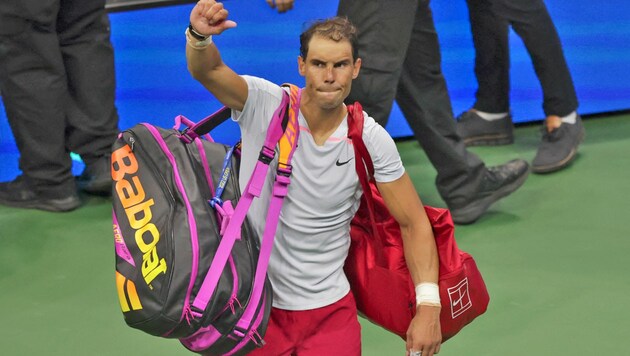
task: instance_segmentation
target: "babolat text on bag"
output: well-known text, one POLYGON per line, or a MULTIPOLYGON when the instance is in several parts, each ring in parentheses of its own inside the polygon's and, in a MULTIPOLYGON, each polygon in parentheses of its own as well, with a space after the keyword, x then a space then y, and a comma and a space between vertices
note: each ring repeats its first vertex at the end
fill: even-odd
POLYGON ((263 240, 254 233, 246 217, 250 204, 257 195, 248 187, 261 185, 271 162, 275 157, 275 149, 279 141, 278 168, 281 174, 275 181, 284 191, 290 180, 290 160, 297 141, 297 111, 299 107, 299 90, 293 86, 287 93, 272 118, 258 164, 246 189, 241 193, 238 182, 239 147, 214 143, 207 133, 230 116, 230 109, 224 108, 196 124, 181 116, 177 117, 175 129, 165 129, 143 122, 121 133, 113 146, 112 162, 113 194, 113 223, 116 259, 116 282, 121 310, 128 325, 152 335, 177 339, 191 351, 213 354, 240 355, 262 346, 272 302, 272 291, 266 272, 277 221, 282 200, 271 205, 263 240), (179 131, 181 123, 187 128, 179 131))

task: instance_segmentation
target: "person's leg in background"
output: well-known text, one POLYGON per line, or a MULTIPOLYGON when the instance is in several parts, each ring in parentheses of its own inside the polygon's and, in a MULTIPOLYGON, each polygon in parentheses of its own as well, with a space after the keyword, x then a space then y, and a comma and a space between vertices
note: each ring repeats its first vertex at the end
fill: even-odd
POLYGON ((405 55, 410 38, 417 4, 417 0, 395 0, 391 1, 373 0, 358 1, 354 0, 340 0, 337 15, 346 16, 358 28, 359 56, 362 60, 360 75, 353 81, 351 93, 345 102, 350 103, 359 101, 366 112, 382 126, 386 126, 391 112, 405 55))
POLYGON ((492 0, 467 0, 468 11, 475 54, 475 65, 474 69, 478 87, 475 97, 476 101, 471 109, 464 112, 457 117, 457 130, 467 146, 482 145, 500 145, 513 143, 513 125, 510 113, 510 75, 509 24, 503 19, 496 16, 492 10, 492 0))
POLYGON ((455 130, 452 109, 445 79, 441 70, 441 57, 437 34, 434 27, 429 1, 416 1, 417 9, 413 11, 414 19, 411 38, 405 53, 402 72, 398 86, 396 99, 415 136, 438 172, 436 183, 439 191, 449 206, 469 200, 473 195, 485 172, 485 166, 479 158, 467 150, 455 130))
POLYGON ((472 37, 475 50, 475 65, 474 70, 478 85, 473 108, 480 111, 491 113, 509 113, 510 103, 509 99, 510 91, 510 76, 509 25, 506 21, 495 16, 491 9, 492 3, 488 0, 467 0, 472 37))
POLYGON ((493 9, 496 15, 507 20, 522 40, 532 60, 535 71, 542 87, 543 95, 543 109, 546 116, 542 140, 532 164, 532 171, 539 173, 547 173, 562 169, 572 162, 576 155, 578 147, 584 136, 584 128, 580 117, 577 113, 578 101, 572 78, 564 54, 560 38, 545 4, 542 0, 495 0, 493 9))
POLYGON ((457 135, 449 98, 441 68, 439 48, 428 1, 408 0, 386 1, 365 1, 340 0, 338 15, 347 16, 359 29, 359 55, 362 59, 362 68, 358 78, 353 82, 352 90, 347 102, 359 101, 363 104, 365 111, 382 125, 386 124, 395 97, 421 146, 438 172, 436 183, 441 196, 451 210, 456 223, 471 223, 478 219, 492 203, 517 189, 525 180, 528 170, 527 162, 520 160, 501 166, 488 169, 478 157, 467 151, 462 141, 457 135))
POLYGON ((14 181, 0 183, 0 204, 19 207, 58 211, 73 210, 81 204, 76 191, 75 180, 71 172, 72 162, 65 144, 67 107, 69 101, 67 77, 56 31, 56 20, 60 5, 60 0, 9 0, 0 4, 0 19, 2 23, 0 37, 0 88, 8 119, 20 153, 19 166, 23 174, 14 181))
POLYGON ((57 25, 60 46, 67 75, 69 101, 67 115, 67 129, 66 146, 70 151, 78 153, 86 164, 86 168, 78 180, 79 187, 91 193, 107 194, 111 191, 110 160, 111 146, 118 132, 118 116, 115 104, 115 86, 114 53, 110 38, 109 18, 105 10, 105 0, 62 0, 57 25))

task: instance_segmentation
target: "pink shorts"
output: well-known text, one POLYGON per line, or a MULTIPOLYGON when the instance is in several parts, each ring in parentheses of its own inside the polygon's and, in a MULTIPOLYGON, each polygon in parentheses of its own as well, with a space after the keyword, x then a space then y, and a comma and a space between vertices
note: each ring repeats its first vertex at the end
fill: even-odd
POLYGON ((264 337, 265 345, 261 348, 253 351, 248 355, 263 356, 290 356, 294 355, 301 356, 309 356, 336 355, 353 356, 361 354, 361 329, 358 321, 356 305, 353 295, 350 293, 338 301, 328 306, 311 310, 295 311, 272 308, 268 328, 264 337))

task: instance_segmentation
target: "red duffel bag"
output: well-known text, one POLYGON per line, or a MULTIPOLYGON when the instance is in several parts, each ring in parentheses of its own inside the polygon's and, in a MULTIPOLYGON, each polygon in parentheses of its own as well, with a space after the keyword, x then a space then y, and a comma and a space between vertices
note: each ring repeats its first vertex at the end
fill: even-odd
MULTIPOLYGON (((373 163, 362 140, 363 118, 361 106, 356 103, 348 107, 349 115, 349 135, 353 143, 358 173, 364 192, 360 207, 351 223, 351 244, 349 254, 344 267, 360 314, 372 322, 396 334, 405 339, 407 329, 416 311, 415 289, 404 258, 402 237, 398 223, 390 214, 376 186, 373 176, 373 163)), ((442 336, 442 343, 457 333, 464 327, 486 311, 489 301, 487 288, 472 256, 458 248, 454 236, 454 227, 449 210, 425 206, 425 210, 432 225, 439 256, 439 288, 442 307, 440 317, 442 336)))

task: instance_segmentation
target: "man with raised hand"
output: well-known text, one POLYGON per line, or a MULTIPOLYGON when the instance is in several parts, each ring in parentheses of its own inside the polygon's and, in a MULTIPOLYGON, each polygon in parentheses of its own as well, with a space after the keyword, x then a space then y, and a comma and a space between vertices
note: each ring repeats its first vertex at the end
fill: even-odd
MULTIPOLYGON (((343 162, 354 159, 354 151, 348 136, 347 109, 344 102, 361 67, 361 60, 358 56, 355 27, 346 18, 333 18, 316 22, 300 35, 300 54, 297 59, 298 71, 305 79, 306 84, 302 91, 299 116, 300 132, 298 147, 294 155, 292 181, 281 213, 268 270, 274 293, 273 307, 265 339, 266 345, 252 353, 263 355, 361 355, 360 327, 355 304, 343 267, 350 243, 350 222, 357 210, 362 192, 354 164, 336 165, 337 161, 343 162)), ((405 171, 393 140, 384 129, 365 113, 363 139, 374 163, 377 185, 390 211, 401 226, 406 261, 419 296, 416 315, 409 326, 407 337, 407 349, 410 354, 430 356, 439 351, 441 339, 439 316, 440 304, 438 286, 438 257, 431 226, 412 183, 405 171)), ((272 115, 282 99, 283 88, 261 78, 238 75, 223 62, 212 37, 236 26, 221 3, 210 0, 202 0, 192 9, 187 36, 186 56, 190 73, 221 102, 233 110, 233 119, 239 124, 243 142, 239 183, 243 187, 252 171, 272 115)), ((267 181, 260 198, 252 204, 248 216, 257 232, 262 236, 271 187, 267 181)))

